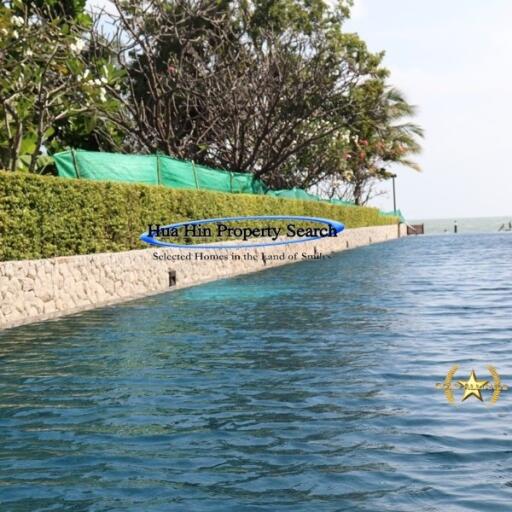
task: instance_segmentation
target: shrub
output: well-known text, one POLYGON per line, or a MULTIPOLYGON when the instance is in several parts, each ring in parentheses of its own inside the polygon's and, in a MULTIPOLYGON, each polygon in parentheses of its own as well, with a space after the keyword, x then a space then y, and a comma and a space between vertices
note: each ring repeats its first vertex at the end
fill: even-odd
POLYGON ((227 216, 258 215, 297 215, 322 217, 340 221, 350 228, 396 223, 397 218, 380 216, 378 210, 374 208, 352 206, 339 206, 321 202, 282 199, 256 195, 232 194, 192 190, 180 190, 157 186, 71 180, 54 177, 0 171, 0 261, 44 258, 58 256, 120 251, 148 247, 137 239, 150 223, 166 224, 186 220, 227 216))

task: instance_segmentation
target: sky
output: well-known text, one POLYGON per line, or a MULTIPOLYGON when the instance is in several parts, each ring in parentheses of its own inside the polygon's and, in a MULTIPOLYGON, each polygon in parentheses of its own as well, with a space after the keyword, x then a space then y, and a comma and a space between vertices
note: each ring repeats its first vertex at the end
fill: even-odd
MULTIPOLYGON (((512 31, 509 24, 512 17, 512 3, 508 0, 385 0, 356 0, 351 19, 345 26, 346 30, 359 33, 373 51, 386 50, 385 64, 391 72, 390 82, 403 91, 410 103, 417 105, 419 113, 414 120, 426 130, 422 153, 417 159, 423 169, 421 173, 397 166, 397 204, 407 218, 454 218, 488 216, 512 216, 512 175, 509 159, 510 139, 512 135, 512 31)), ((373 204, 386 209, 392 209, 390 186, 380 186, 388 195, 374 199, 373 204)))

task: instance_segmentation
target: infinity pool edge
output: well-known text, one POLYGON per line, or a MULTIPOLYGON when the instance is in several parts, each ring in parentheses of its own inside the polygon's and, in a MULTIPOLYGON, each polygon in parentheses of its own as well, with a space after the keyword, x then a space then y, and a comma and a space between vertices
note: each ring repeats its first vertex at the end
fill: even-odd
POLYGON ((304 261, 303 254, 313 259, 319 255, 324 256, 345 250, 395 239, 405 235, 405 225, 400 226, 400 235, 396 224, 344 230, 338 237, 290 245, 256 248, 234 251, 220 247, 208 251, 209 255, 224 255, 238 252, 242 259, 237 261, 215 258, 175 261, 170 257, 187 253, 182 249, 168 249, 152 248, 114 253, 103 253, 34 260, 0 262, 0 329, 7 329, 27 324, 45 321, 97 308, 109 306, 155 294, 164 293, 217 280, 260 271, 286 264, 304 261), (156 259, 154 253, 164 254, 166 258, 156 259), (243 254, 250 254, 251 258, 243 259, 243 254), (296 260, 291 257, 296 253, 300 256, 296 260), (266 262, 262 255, 266 254, 266 262))

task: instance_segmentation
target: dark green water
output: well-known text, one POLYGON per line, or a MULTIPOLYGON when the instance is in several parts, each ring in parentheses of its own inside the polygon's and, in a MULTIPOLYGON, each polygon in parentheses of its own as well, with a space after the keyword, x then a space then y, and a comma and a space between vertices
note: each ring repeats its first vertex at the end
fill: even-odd
POLYGON ((451 407, 436 386, 453 364, 461 365, 456 379, 466 379, 473 368, 480 379, 491 380, 485 365, 494 364, 505 382, 512 385, 512 234, 413 238, 342 253, 331 260, 307 262, 82 314, 57 321, 14 329, 0 334, 0 511, 8 511, 450 511, 506 511, 512 509, 512 391, 504 392, 496 405, 489 406, 490 392, 484 392, 484 404, 473 398, 451 407))

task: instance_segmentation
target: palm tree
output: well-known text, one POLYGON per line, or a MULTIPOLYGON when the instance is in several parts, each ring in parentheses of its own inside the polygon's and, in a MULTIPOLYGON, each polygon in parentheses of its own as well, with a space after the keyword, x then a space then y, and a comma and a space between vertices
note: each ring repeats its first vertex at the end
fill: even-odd
POLYGON ((352 99, 356 108, 350 128, 351 138, 347 149, 343 174, 351 188, 353 199, 356 204, 365 204, 371 197, 372 185, 377 181, 391 178, 392 174, 388 169, 391 164, 399 164, 420 171, 420 166, 410 157, 421 152, 421 146, 418 140, 424 136, 423 128, 407 119, 416 115, 416 107, 408 103, 403 95, 398 89, 385 85, 381 80, 362 84, 352 99))

